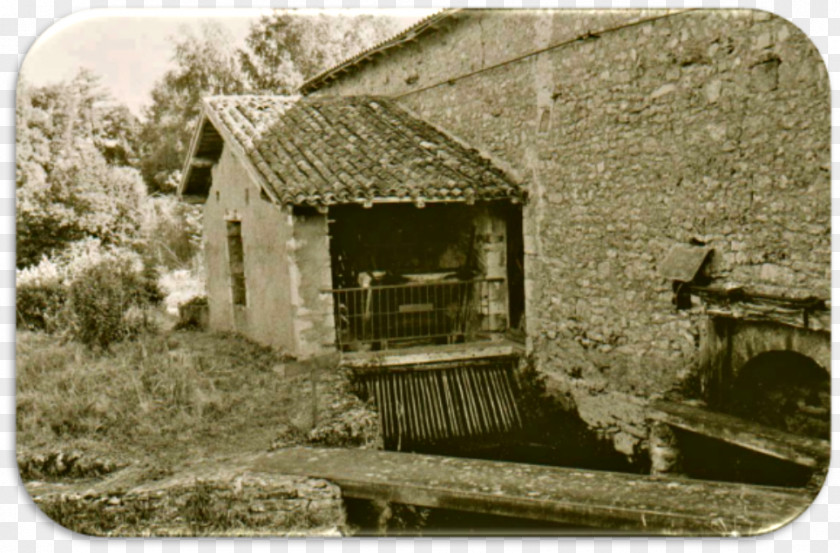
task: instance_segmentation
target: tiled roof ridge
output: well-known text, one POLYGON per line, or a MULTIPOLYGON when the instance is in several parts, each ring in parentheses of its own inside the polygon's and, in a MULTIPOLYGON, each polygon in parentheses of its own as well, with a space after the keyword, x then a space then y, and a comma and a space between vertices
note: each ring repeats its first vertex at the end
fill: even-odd
POLYGON ((307 95, 321 87, 328 78, 337 73, 347 70, 351 67, 369 60, 373 55, 383 53, 405 42, 407 37, 414 35, 418 36, 433 27, 432 25, 449 18, 462 11, 462 8, 446 8, 429 15, 393 36, 369 48, 358 53, 306 80, 298 89, 301 94, 307 95))

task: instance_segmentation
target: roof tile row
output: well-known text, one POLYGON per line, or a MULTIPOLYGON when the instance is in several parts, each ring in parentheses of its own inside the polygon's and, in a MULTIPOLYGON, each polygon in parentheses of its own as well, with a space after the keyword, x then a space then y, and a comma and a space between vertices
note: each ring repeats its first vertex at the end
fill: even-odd
POLYGON ((428 201, 524 199, 524 191, 515 180, 474 149, 469 148, 442 131, 414 116, 387 99, 368 97, 219 96, 205 99, 205 108, 211 121, 224 127, 227 135, 236 141, 280 201, 285 204, 324 205, 347 203, 369 203, 385 199, 424 202, 428 201))

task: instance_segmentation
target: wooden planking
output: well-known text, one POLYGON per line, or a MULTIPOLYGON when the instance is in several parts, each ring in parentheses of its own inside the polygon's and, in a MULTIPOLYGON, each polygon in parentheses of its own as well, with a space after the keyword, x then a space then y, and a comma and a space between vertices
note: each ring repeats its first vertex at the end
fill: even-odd
POLYGON ((824 440, 793 434, 730 415, 690 405, 658 400, 651 404, 649 414, 650 418, 680 429, 716 439, 760 453, 811 468, 815 468, 827 465, 830 454, 830 443, 824 440))
POLYGON ((515 399, 511 364, 494 364, 488 365, 469 365, 417 371, 408 370, 367 372, 360 375, 362 386, 377 406, 383 438, 387 447, 400 449, 405 444, 430 443, 462 437, 474 437, 503 434, 521 427, 521 419, 515 399))
POLYGON ((750 535, 769 531, 782 526, 802 513, 813 499, 811 492, 805 490, 660 477, 580 469, 369 450, 290 448, 265 454, 251 461, 250 470, 303 475, 330 480, 340 486, 344 496, 388 501, 434 508, 445 508, 514 517, 636 534, 697 535, 750 535))

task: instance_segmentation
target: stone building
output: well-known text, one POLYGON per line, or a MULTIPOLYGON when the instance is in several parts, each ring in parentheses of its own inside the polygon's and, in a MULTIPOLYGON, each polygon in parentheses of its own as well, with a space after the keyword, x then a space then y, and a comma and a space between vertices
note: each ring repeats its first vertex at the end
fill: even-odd
MULTIPOLYGON (((698 399, 713 411, 737 415, 766 413, 756 421, 789 432, 827 438, 829 404, 830 162, 829 80, 818 52, 803 33, 787 21, 764 12, 732 10, 499 11, 495 10, 450 10, 432 16, 399 35, 305 82, 302 103, 369 97, 411 115, 411 125, 428 125, 488 164, 504 181, 506 210, 495 228, 522 229, 523 298, 515 318, 503 312, 502 327, 515 321, 526 337, 526 349, 557 395, 628 457, 639 460, 673 437, 651 436, 652 406, 657 399, 698 399), (521 211, 510 209, 510 199, 524 200, 521 211), (785 399, 779 391, 801 390, 785 399), (773 421, 775 412, 791 415, 773 421)), ((321 269, 317 278, 306 273, 306 232, 327 253, 326 217, 314 216, 304 190, 302 199, 267 198, 294 206, 271 220, 278 238, 254 249, 260 264, 244 277, 257 288, 248 296, 288 303, 296 331, 280 324, 277 311, 249 320, 250 334, 268 343, 293 344, 289 332, 327 336, 340 318, 333 297, 316 292, 337 287, 321 269), (290 257, 299 256, 292 274, 263 260, 290 257)), ((213 326, 229 329, 236 319, 214 311, 213 299, 229 282, 220 274, 225 241, 224 210, 280 213, 254 191, 250 206, 240 190, 232 204, 214 203, 238 180, 221 176, 239 158, 248 157, 248 137, 236 138, 244 150, 228 154, 208 126, 198 134, 183 192, 209 197, 207 241, 213 326), (199 171, 213 173, 212 186, 193 184, 199 171)), ((516 283, 511 253, 502 272, 516 283)), ((697 413, 684 414, 686 428, 697 422, 697 413)), ((516 253, 515 239, 499 237, 516 253)), ((212 99, 208 104, 208 120, 214 122, 212 99)), ((414 167, 409 155, 399 161, 414 167)), ((380 148, 376 139, 363 146, 380 148)))

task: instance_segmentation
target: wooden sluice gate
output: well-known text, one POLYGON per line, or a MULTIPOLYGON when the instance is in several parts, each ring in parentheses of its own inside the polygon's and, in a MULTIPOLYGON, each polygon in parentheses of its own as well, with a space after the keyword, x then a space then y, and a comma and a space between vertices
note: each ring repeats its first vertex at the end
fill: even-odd
POLYGON ((360 394, 373 399, 379 413, 380 428, 386 449, 401 451, 419 445, 437 443, 455 439, 483 438, 503 435, 521 428, 523 423, 517 401, 517 382, 515 374, 519 354, 511 344, 460 345, 447 349, 438 347, 431 350, 419 349, 345 358, 345 364, 353 368, 360 394))
MULTIPOLYGON (((812 488, 692 479, 661 474, 652 475, 405 452, 403 451, 447 451, 447 447, 476 438, 478 442, 526 428, 517 401, 519 392, 516 374, 522 346, 511 341, 343 355, 342 363, 354 371, 361 394, 375 399, 386 451, 289 448, 265 455, 255 463, 252 470, 285 472, 330 480, 341 488, 343 497, 543 522, 548 533, 614 532, 649 535, 752 535, 772 530, 792 520, 807 508, 816 492, 812 488), (442 442, 443 447, 423 447, 442 442)), ((651 421, 693 431, 711 429, 727 440, 809 466, 815 465, 812 442, 794 443, 798 456, 792 457, 784 437, 766 433, 746 439, 740 431, 734 437, 720 430, 722 417, 704 416, 700 425, 686 408, 658 403, 651 412, 651 421)))
POLYGON ((471 438, 504 434, 522 427, 522 422, 515 396, 515 379, 511 363, 474 363, 470 364, 428 368, 417 370, 388 370, 364 373, 359 377, 362 388, 367 395, 374 398, 379 414, 381 429, 386 448, 400 450, 407 444, 430 443, 457 438, 471 438))

